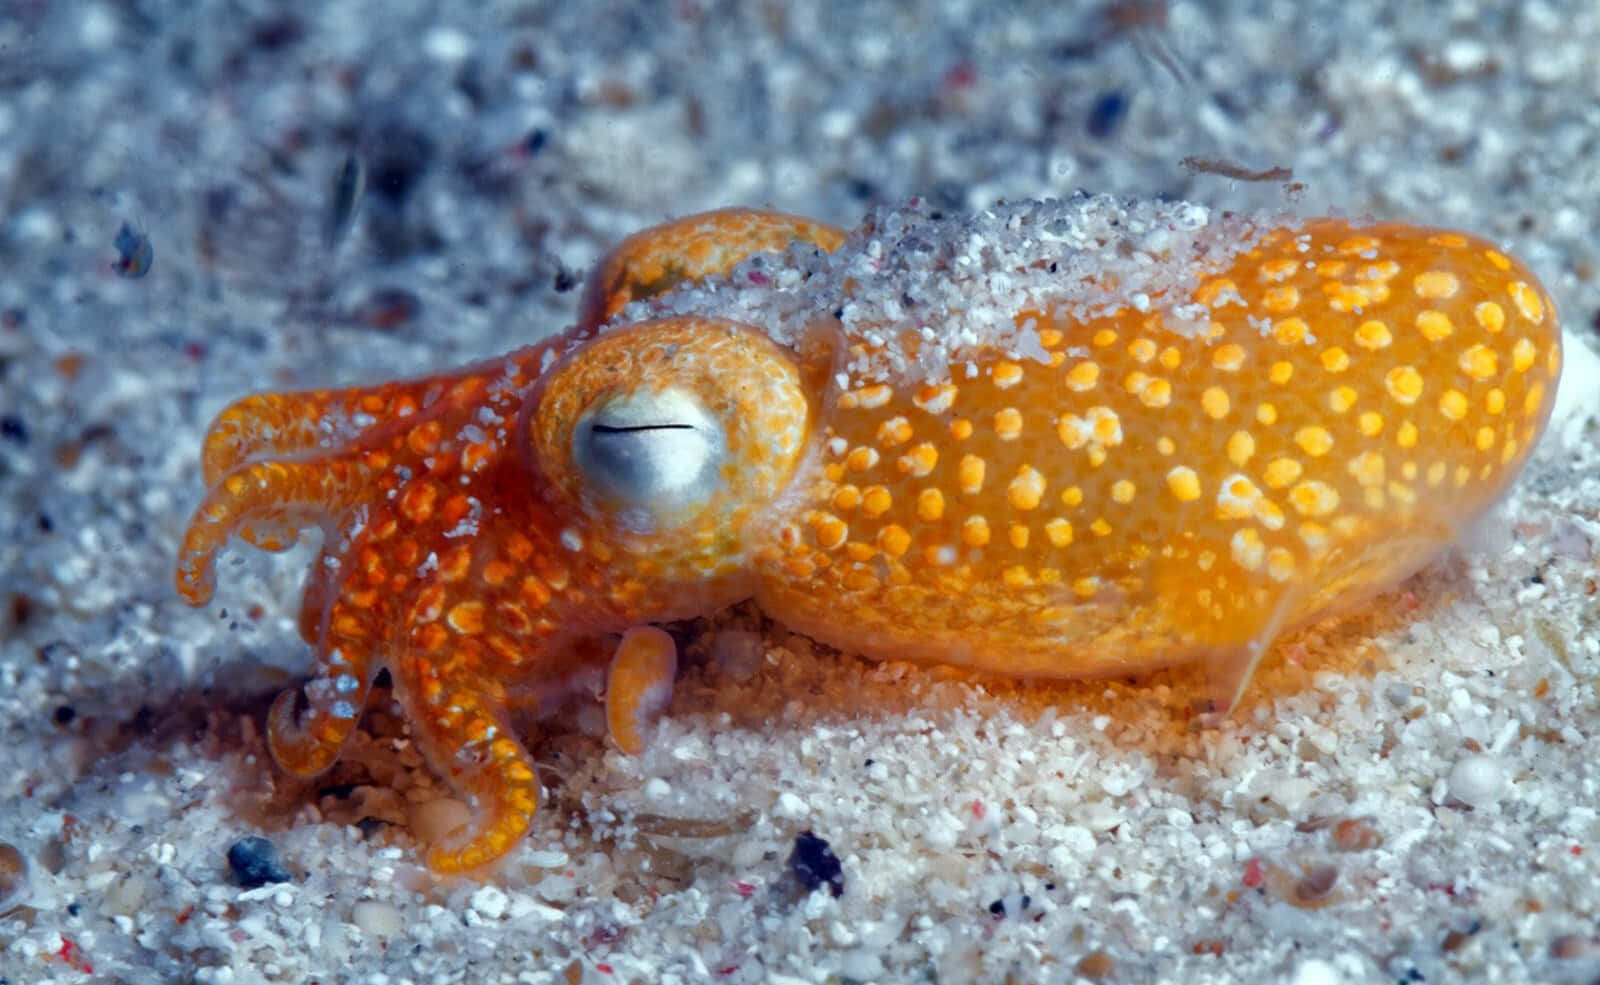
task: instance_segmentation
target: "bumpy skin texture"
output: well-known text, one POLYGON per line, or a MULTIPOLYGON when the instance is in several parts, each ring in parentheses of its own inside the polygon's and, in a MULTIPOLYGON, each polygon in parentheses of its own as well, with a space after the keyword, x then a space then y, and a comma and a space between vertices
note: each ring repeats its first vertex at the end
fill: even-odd
POLYGON ((685 218, 624 241, 595 272, 578 325, 565 336, 481 364, 415 381, 347 390, 249 396, 222 412, 203 452, 207 493, 178 556, 178 590, 197 606, 212 597, 215 556, 233 534, 267 550, 288 547, 303 526, 321 526, 325 545, 307 586, 300 625, 318 660, 306 689, 279 696, 268 721, 272 753, 288 772, 310 776, 331 766, 359 717, 374 675, 387 666, 428 762, 477 805, 474 822, 428 854, 439 871, 471 869, 505 854, 530 827, 539 795, 531 760, 509 726, 509 710, 605 683, 608 724, 619 747, 637 752, 671 691, 673 640, 648 624, 698 615, 753 595, 772 616, 817 638, 872 657, 939 661, 1020 677, 1077 677, 1131 672, 1189 659, 1209 662, 1225 707, 1278 633, 1378 591, 1420 567, 1507 487, 1549 417, 1561 360, 1555 311, 1528 270, 1480 239, 1411 227, 1316 220, 1270 233, 1192 286, 1210 328, 1177 333, 1131 306, 1081 324, 1030 310, 1043 351, 1022 359, 992 348, 943 381, 853 378, 840 385, 838 324, 821 323, 792 349, 769 340, 760 327, 701 317, 671 317, 600 331, 628 302, 726 273, 744 258, 798 241, 834 251, 845 234, 809 220, 746 209, 685 218))
POLYGON ((849 650, 909 655, 1021 677, 1114 675, 1199 657, 1211 664, 1219 704, 1228 706, 1271 641, 1282 631, 1388 586, 1421 566, 1499 495, 1525 459, 1547 419, 1559 366, 1559 332, 1553 310, 1528 271, 1478 239, 1390 224, 1353 229, 1341 220, 1312 220, 1297 230, 1273 233, 1193 293, 1211 312, 1210 332, 1189 337, 1161 330, 1159 318, 1128 309, 1085 326, 1040 320, 1051 365, 991 353, 968 378, 936 385, 868 383, 826 403, 822 475, 789 502, 777 544, 757 548, 762 606, 796 629, 849 650))

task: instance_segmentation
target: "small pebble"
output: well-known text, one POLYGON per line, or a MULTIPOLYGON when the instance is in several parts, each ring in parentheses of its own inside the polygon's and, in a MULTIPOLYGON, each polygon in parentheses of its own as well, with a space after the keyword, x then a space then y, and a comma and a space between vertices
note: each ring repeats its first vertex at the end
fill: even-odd
POLYGON ((118 253, 118 258, 112 264, 118 276, 133 279, 141 278, 148 273, 153 263, 153 246, 147 233, 124 221, 114 239, 114 246, 118 253))
POLYGON ((1089 135, 1098 139, 1103 139, 1110 136, 1115 132, 1125 116, 1129 103, 1127 95, 1120 90, 1108 90, 1097 96, 1089 111, 1086 128, 1089 135))
POLYGON ((103 911, 110 915, 136 916, 148 900, 154 893, 154 889, 145 877, 137 873, 128 873, 111 884, 103 893, 101 902, 103 911))
POLYGON ((473 52, 473 39, 464 33, 452 27, 436 26, 424 34, 422 40, 422 51, 435 60, 452 63, 461 61, 473 52))
POLYGON ((1554 959, 1595 961, 1600 958, 1600 938, 1574 934, 1557 937, 1550 945, 1550 956, 1554 959))
POLYGON ((358 902, 352 906, 350 922, 368 934, 376 937, 393 938, 400 936, 404 928, 404 917, 400 910, 391 904, 369 900, 358 902))
POLYGON ((1024 893, 1017 893, 991 901, 987 908, 990 915, 998 919, 1004 918, 1009 914, 1020 914, 1031 906, 1031 897, 1024 893))
POLYGON ((1344 818, 1334 825, 1332 838, 1335 845, 1340 851, 1359 851, 1375 848, 1382 840, 1370 818, 1344 818))
POLYGON ((1508 781, 1505 769, 1498 759, 1492 756, 1472 754, 1459 759, 1451 770, 1447 783, 1450 796, 1472 807, 1487 807, 1499 802, 1505 792, 1508 781))
POLYGON ((250 31, 250 40, 252 45, 265 51, 274 52, 293 46, 304 38, 305 26, 291 14, 270 16, 253 24, 250 31))
POLYGON ((20 897, 28 882, 28 869, 26 859, 18 849, 9 843, 0 842, 0 910, 3 910, 20 897))
POLYGON ((797 820, 807 817, 810 813, 809 805, 801 798, 791 792, 785 792, 780 794, 773 811, 777 816, 788 819, 797 820))
POLYGON ((357 322, 368 327, 382 331, 393 331, 416 319, 421 312, 422 302, 414 293, 401 288, 381 287, 374 290, 352 310, 351 317, 357 322))
POLYGON ((275 845, 266 838, 253 836, 240 839, 229 848, 227 857, 231 872, 236 883, 244 889, 255 889, 270 883, 289 882, 292 877, 282 864, 275 845))
POLYGON ((398 206, 407 199, 431 165, 435 153, 433 140, 422 130, 398 123, 376 129, 365 156, 368 190, 398 206))
POLYGON ((1074 967, 1077 974, 1092 981, 1097 981, 1109 977, 1115 969, 1114 959, 1106 952, 1102 950, 1094 950, 1083 956, 1074 967))
POLYGON ((793 873, 807 891, 813 891, 826 884, 831 895, 837 899, 844 892, 844 879, 841 863, 827 841, 806 830, 796 836, 794 848, 787 863, 793 873))
POLYGON ((335 173, 331 182, 324 214, 323 233, 324 247, 331 252, 342 242, 349 231, 360 206, 361 199, 365 191, 366 176, 364 167, 359 157, 351 153, 345 157, 340 167, 335 173))
POLYGON ((486 919, 497 920, 504 916, 509 906, 510 898, 504 891, 492 886, 484 886, 475 892, 471 899, 471 904, 474 910, 486 919))
POLYGON ((569 865, 569 856, 565 852, 558 850, 539 850, 527 852, 524 857, 525 864, 531 867, 546 869, 554 869, 569 865))
POLYGON ((1294 890, 1295 902, 1302 905, 1315 905, 1326 901, 1337 883, 1339 873, 1337 867, 1332 865, 1320 865, 1306 873, 1296 884, 1294 890))
POLYGON ((1335 967, 1330 963, 1321 959, 1311 958, 1303 961, 1296 967, 1289 980, 1290 985, 1341 985, 1343 978, 1335 967))
POLYGON ((842 979, 853 981, 868 981, 881 980, 884 976, 884 965, 881 958, 875 953, 861 948, 841 954, 838 959, 838 973, 842 979))
POLYGON ((471 810, 467 804, 453 798, 444 797, 419 804, 411 810, 410 823, 413 833, 421 840, 430 844, 439 843, 454 831, 471 821, 471 810))
POLYGON ((1470 941, 1473 935, 1469 932, 1452 929, 1446 933, 1440 945, 1440 950, 1445 953, 1452 953, 1459 950, 1470 941))

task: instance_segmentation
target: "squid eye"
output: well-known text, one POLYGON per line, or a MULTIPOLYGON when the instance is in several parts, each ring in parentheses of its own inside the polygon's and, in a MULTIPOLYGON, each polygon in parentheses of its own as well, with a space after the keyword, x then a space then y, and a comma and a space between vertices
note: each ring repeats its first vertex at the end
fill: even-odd
POLYGON ((573 433, 573 460, 587 482, 607 497, 648 512, 669 511, 709 497, 715 489, 725 454, 725 441, 721 426, 692 398, 678 390, 636 392, 622 395, 593 409, 580 419, 573 433))

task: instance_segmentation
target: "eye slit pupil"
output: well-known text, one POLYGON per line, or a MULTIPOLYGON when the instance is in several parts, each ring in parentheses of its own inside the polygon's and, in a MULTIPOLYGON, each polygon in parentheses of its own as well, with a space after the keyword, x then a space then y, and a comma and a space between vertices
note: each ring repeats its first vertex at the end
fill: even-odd
POLYGON ((718 421, 709 414, 696 396, 674 388, 619 394, 590 409, 576 424, 572 436, 572 462, 587 490, 609 501, 611 508, 622 508, 642 530, 660 518, 707 500, 721 484, 720 471, 725 456, 726 440, 718 421))
POLYGON ((627 426, 606 425, 597 423, 592 425, 593 433, 612 434, 664 430, 694 430, 694 425, 688 424, 671 423, 627 426))

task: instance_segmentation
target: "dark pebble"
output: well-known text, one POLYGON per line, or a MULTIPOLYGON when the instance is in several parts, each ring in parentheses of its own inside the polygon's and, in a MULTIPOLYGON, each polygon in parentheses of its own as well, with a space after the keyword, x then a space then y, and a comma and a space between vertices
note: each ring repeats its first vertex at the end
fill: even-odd
POLYGON ((261 837, 246 837, 233 844, 228 851, 228 861, 234 881, 243 888, 252 889, 271 883, 289 882, 292 877, 283 866, 273 842, 261 837))
POLYGON ((376 131, 367 150, 368 187, 375 193, 398 205, 406 200, 432 162, 434 151, 433 141, 421 131, 399 124, 391 124, 376 131))
POLYGON ((1090 110, 1086 124, 1088 134, 1097 139, 1104 139, 1115 133, 1125 116, 1129 103, 1128 97, 1120 90, 1109 90, 1097 96, 1090 110))
MULTIPOLYGON (((996 918, 1004 918, 1008 912, 1005 898, 1000 898, 991 902, 987 908, 989 913, 996 918)), ((1031 899, 1030 895, 1022 894, 1019 899, 1019 910, 1027 910, 1031 905, 1031 899)))
POLYGON ((26 859, 16 847, 6 842, 0 842, 0 908, 5 908, 15 897, 19 896, 27 883, 28 873, 28 865, 26 859))
POLYGON ((277 51, 291 46, 299 42, 304 36, 305 31, 302 23, 291 14, 285 14, 258 21, 251 28, 251 41, 254 46, 265 51, 277 51))
POLYGON ((0 419, 0 436, 24 446, 28 440, 28 432, 26 426, 20 418, 8 415, 0 419))
POLYGON ((826 884, 832 897, 839 898, 845 889, 841 863, 826 840, 818 837, 809 829, 796 836, 794 849, 788 860, 789 867, 806 891, 814 891, 826 884))
POLYGON ((415 294, 402 288, 382 287, 376 289, 358 305, 353 314, 356 320, 369 327, 382 331, 392 331, 414 320, 421 311, 422 302, 415 294))

